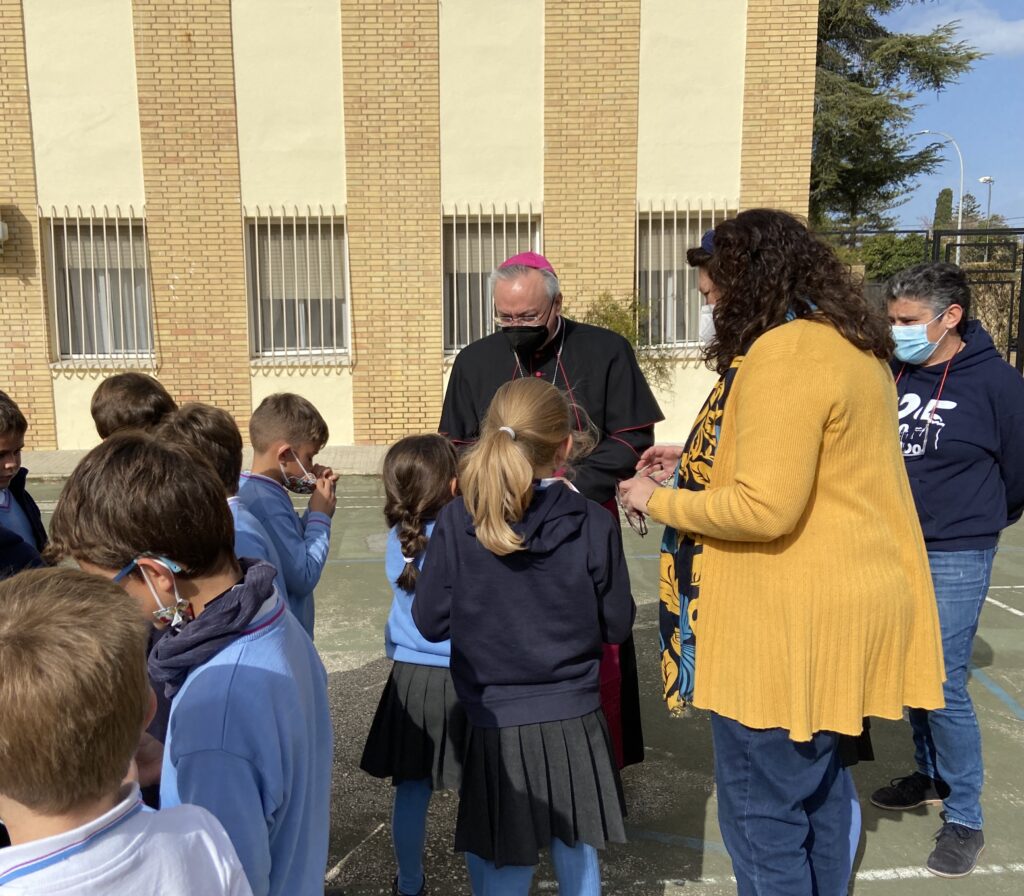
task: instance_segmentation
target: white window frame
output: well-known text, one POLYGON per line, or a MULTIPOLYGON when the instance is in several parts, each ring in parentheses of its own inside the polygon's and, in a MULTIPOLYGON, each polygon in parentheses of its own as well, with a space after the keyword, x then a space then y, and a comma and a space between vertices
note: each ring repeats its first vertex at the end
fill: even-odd
POLYGON ((346 210, 322 206, 315 207, 258 206, 243 209, 243 235, 251 362, 256 365, 281 363, 324 364, 347 363, 350 359, 351 335, 351 288, 346 210), (265 248, 258 243, 265 239, 265 248))
POLYGON ((686 251, 699 245, 704 232, 736 214, 737 203, 725 201, 693 205, 666 201, 637 203, 635 246, 635 290, 638 312, 638 345, 642 348, 694 348, 699 346, 698 329, 699 309, 703 302, 697 286, 697 271, 687 265, 686 251))
POLYGON ((541 207, 520 203, 499 205, 476 203, 442 208, 442 305, 444 350, 446 355, 454 355, 469 343, 494 332, 493 305, 488 289, 489 273, 508 257, 526 251, 543 252, 543 222, 541 207), (470 247, 475 235, 476 252, 470 247), (489 243, 489 250, 485 250, 485 241, 489 243), (460 235, 463 248, 459 249, 460 235), (500 240, 494 237, 500 232, 500 240))
POLYGON ((155 362, 152 289, 149 269, 145 212, 137 213, 131 205, 123 211, 120 206, 89 209, 51 206, 48 210, 38 209, 44 260, 43 287, 52 321, 51 346, 57 366, 148 367, 155 362))

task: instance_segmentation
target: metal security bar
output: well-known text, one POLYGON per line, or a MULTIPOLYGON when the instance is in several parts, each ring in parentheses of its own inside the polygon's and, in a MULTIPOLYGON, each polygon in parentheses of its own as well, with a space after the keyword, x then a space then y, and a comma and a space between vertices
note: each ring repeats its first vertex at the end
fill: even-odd
POLYGON ((252 357, 257 359, 274 360, 298 359, 304 362, 329 362, 347 354, 349 349, 349 316, 348 297, 350 293, 347 234, 344 214, 333 207, 277 208, 270 206, 245 211, 246 282, 249 302, 252 357))
POLYGON ((702 203, 694 207, 689 202, 682 207, 676 202, 670 203, 637 205, 635 284, 638 305, 639 343, 645 346, 692 346, 698 343, 698 327, 701 299, 697 283, 697 271, 686 263, 686 250, 699 244, 703 233, 727 218, 734 216, 737 203, 724 202, 707 207, 702 203))
POLYGON ((520 252, 542 250, 542 224, 540 210, 528 204, 524 207, 517 203, 514 207, 507 205, 454 206, 442 212, 444 350, 452 354, 469 343, 493 331, 493 307, 487 289, 489 272, 507 258, 520 252))
POLYGON ((39 208, 45 264, 45 289, 52 314, 57 361, 88 366, 113 362, 117 366, 145 365, 153 362, 152 308, 145 217, 130 206, 123 212, 120 206, 87 209, 51 206, 48 211, 39 208))

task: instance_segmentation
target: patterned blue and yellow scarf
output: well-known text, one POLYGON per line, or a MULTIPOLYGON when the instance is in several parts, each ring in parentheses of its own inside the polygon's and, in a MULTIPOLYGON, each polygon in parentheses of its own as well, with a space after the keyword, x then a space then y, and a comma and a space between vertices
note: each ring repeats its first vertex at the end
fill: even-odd
MULTIPOLYGON (((671 713, 681 713, 692 699, 695 661, 695 638, 690 625, 690 608, 700 594, 702 541, 699 535, 666 527, 661 546, 659 593, 659 624, 664 698, 671 713)), ((725 405, 743 356, 737 356, 725 374, 718 380, 697 417, 675 474, 674 487, 694 491, 703 491, 708 485, 720 434, 725 405)))

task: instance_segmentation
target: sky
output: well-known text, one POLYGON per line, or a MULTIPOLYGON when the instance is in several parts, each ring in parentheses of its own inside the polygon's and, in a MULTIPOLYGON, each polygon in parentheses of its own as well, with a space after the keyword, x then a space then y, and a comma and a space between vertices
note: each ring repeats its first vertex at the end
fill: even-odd
MULTIPOLYGON (((964 158, 964 192, 973 194, 985 211, 989 189, 978 181, 983 175, 993 177, 991 213, 1006 216, 1009 226, 1024 227, 1024 0, 927 0, 907 6, 885 18, 886 27, 896 32, 927 33, 937 25, 959 20, 959 39, 990 55, 976 62, 971 70, 941 93, 920 94, 915 101, 920 105, 910 131, 929 129, 945 131, 957 141, 964 158)), ((959 187, 959 165, 955 149, 947 145, 944 162, 933 175, 922 176, 909 202, 894 211, 903 226, 922 227, 922 217, 931 222, 937 193, 946 186, 953 190, 955 206, 959 187)))

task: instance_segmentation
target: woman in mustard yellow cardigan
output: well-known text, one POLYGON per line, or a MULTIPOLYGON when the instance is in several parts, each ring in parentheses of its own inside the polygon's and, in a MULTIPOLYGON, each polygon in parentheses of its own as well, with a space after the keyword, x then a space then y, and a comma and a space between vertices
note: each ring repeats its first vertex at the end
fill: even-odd
MULTIPOLYGON (((942 650, 927 557, 901 454, 895 388, 887 362, 892 345, 888 321, 868 305, 844 265, 793 216, 772 210, 750 210, 717 226, 707 272, 716 287, 715 336, 705 348, 705 359, 729 382, 728 397, 711 437, 713 460, 705 489, 662 489, 648 476, 622 482, 619 497, 627 509, 691 534, 700 542, 699 596, 690 609, 697 644, 693 703, 711 711, 720 824, 742 894, 845 894, 850 873, 850 803, 844 796, 837 746, 840 734, 859 735, 865 715, 899 719, 904 706, 931 708, 942 706, 942 650)), ((649 454, 664 467, 680 458, 680 449, 656 448, 649 454)))

